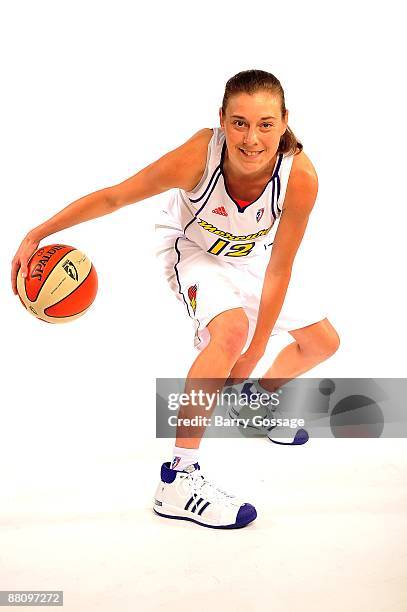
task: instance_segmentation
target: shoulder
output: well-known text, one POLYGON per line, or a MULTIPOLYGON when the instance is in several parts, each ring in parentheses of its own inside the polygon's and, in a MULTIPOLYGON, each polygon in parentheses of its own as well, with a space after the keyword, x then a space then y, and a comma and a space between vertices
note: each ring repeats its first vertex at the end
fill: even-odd
POLYGON ((181 146, 178 150, 188 154, 195 153, 197 157, 202 156, 205 154, 205 161, 206 159, 206 153, 214 132, 212 128, 203 128, 194 134, 186 141, 181 146))
POLYGON ((309 176, 311 180, 312 178, 317 181, 318 179, 316 170, 310 159, 303 150, 293 156, 294 157, 291 170, 290 177, 294 177, 298 180, 300 177, 309 176))
POLYGON ((309 214, 315 202, 318 191, 318 177, 314 166, 309 158, 304 151, 295 155, 293 160, 288 182, 286 196, 284 203, 284 208, 289 209, 295 209, 299 212, 301 211, 306 214, 309 214))
POLYGON ((195 139, 198 141, 201 141, 209 143, 212 137, 214 132, 212 128, 203 128, 195 133, 191 138, 190 140, 195 139))
POLYGON ((171 153, 179 170, 179 187, 187 192, 192 190, 199 182, 205 170, 207 161, 208 149, 210 143, 214 132, 212 128, 203 128, 197 132, 182 145, 171 153))

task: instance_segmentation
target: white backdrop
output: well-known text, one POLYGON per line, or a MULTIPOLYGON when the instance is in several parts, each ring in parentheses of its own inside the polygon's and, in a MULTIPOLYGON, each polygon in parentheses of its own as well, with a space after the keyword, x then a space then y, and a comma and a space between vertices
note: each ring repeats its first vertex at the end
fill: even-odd
MULTIPOLYGON (((151 501, 161 461, 169 459, 171 440, 155 440, 155 377, 184 376, 194 357, 192 324, 155 269, 153 230, 157 210, 170 197, 167 193, 49 237, 42 244, 61 242, 80 248, 92 259, 99 275, 99 293, 91 310, 79 320, 65 325, 47 325, 30 316, 10 291, 10 262, 25 233, 79 197, 127 178, 204 127, 216 126, 226 80, 240 70, 258 68, 272 72, 283 82, 291 125, 319 173, 320 193, 296 262, 296 271, 312 291, 318 291, 343 341, 337 354, 307 375, 365 377, 405 376, 405 145, 406 141, 405 28, 400 1, 285 2, 171 2, 15 0, 0 6, 1 98, 0 162, 2 203, 0 229, 1 461, 1 588, 65 588, 71 610, 134 610, 134 596, 144 610, 182 610, 210 605, 229 610, 263 610, 272 593, 276 609, 296 609, 311 597, 313 610, 402 610, 405 602, 405 571, 400 543, 405 541, 405 440, 316 440, 292 453, 247 442, 244 459, 241 445, 208 443, 204 465, 230 473, 231 490, 259 503, 259 520, 234 538, 187 525, 170 526, 152 516, 151 501), (100 594, 107 596, 105 607, 100 607, 100 594)), ((257 374, 286 342, 290 337, 275 338, 257 374)))
MULTIPOLYGON (((2 8, 0 31, 3 90, 1 120, 2 213, 0 251, 1 276, 2 406, 9 460, 16 459, 15 437, 26 440, 28 454, 41 452, 38 437, 47 445, 66 445, 86 452, 93 429, 92 453, 114 437, 129 449, 135 437, 148 443, 154 432, 154 385, 156 376, 184 376, 194 356, 191 323, 155 270, 153 226, 157 209, 167 201, 168 193, 48 237, 43 243, 61 242, 81 248, 92 258, 99 275, 100 288, 94 307, 81 319, 68 325, 45 325, 27 314, 9 288, 10 261, 25 233, 77 198, 127 178, 204 127, 215 126, 226 80, 238 71, 255 67, 275 73, 284 85, 291 125, 319 173, 320 193, 296 263, 297 274, 304 274, 310 287, 323 293, 328 315, 342 337, 340 352, 309 374, 319 376, 404 376, 404 265, 405 206, 404 173, 406 133, 404 72, 402 65, 404 32, 397 3, 343 3, 335 9, 320 2, 258 3, 208 3, 199 8, 181 0, 176 3, 84 2, 55 3, 41 0, 35 4, 19 1, 2 8), (139 418, 142 407, 148 416, 141 428, 139 418)), ((275 352, 288 338, 279 338, 269 349, 275 352)))

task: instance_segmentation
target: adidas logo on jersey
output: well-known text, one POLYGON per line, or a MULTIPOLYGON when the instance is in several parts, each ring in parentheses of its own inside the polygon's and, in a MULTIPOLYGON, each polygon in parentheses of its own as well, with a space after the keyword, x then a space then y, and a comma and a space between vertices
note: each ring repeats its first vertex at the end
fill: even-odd
POLYGON ((228 216, 228 214, 223 206, 217 208, 211 211, 214 213, 217 214, 224 216, 228 216))

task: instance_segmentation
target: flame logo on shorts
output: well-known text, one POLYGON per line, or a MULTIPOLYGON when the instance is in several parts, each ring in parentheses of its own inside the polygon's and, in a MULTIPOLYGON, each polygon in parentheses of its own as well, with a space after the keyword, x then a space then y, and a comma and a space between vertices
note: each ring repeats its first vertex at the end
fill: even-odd
POLYGON ((190 303, 192 309, 195 316, 196 308, 197 289, 197 285, 196 284, 194 285, 189 287, 188 290, 188 296, 190 303))
POLYGON ((63 264, 63 267, 67 274, 74 280, 78 281, 78 274, 77 270, 75 266, 70 260, 66 260, 63 264))

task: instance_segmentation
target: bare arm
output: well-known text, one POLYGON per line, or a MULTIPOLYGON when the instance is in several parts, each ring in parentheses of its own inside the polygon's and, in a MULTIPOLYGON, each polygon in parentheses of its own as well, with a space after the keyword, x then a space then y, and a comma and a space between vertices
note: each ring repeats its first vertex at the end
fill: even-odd
POLYGON ((83 222, 109 214, 126 205, 138 202, 173 188, 192 189, 199 181, 205 169, 208 144, 212 135, 212 129, 205 128, 194 135, 182 145, 166 154, 128 179, 116 185, 102 189, 87 195, 73 202, 45 222, 30 230, 22 242, 12 262, 11 279, 13 290, 16 294, 16 281, 18 270, 21 265, 22 275, 27 274, 28 261, 37 248, 40 241, 49 235, 83 222))
POLYGON ((295 257, 304 235, 310 214, 315 202, 318 190, 318 180, 315 170, 308 163, 299 165, 290 178, 282 215, 274 243, 270 260, 266 270, 256 328, 248 352, 259 357, 263 354, 271 333, 282 307, 290 280, 292 267, 295 257))

